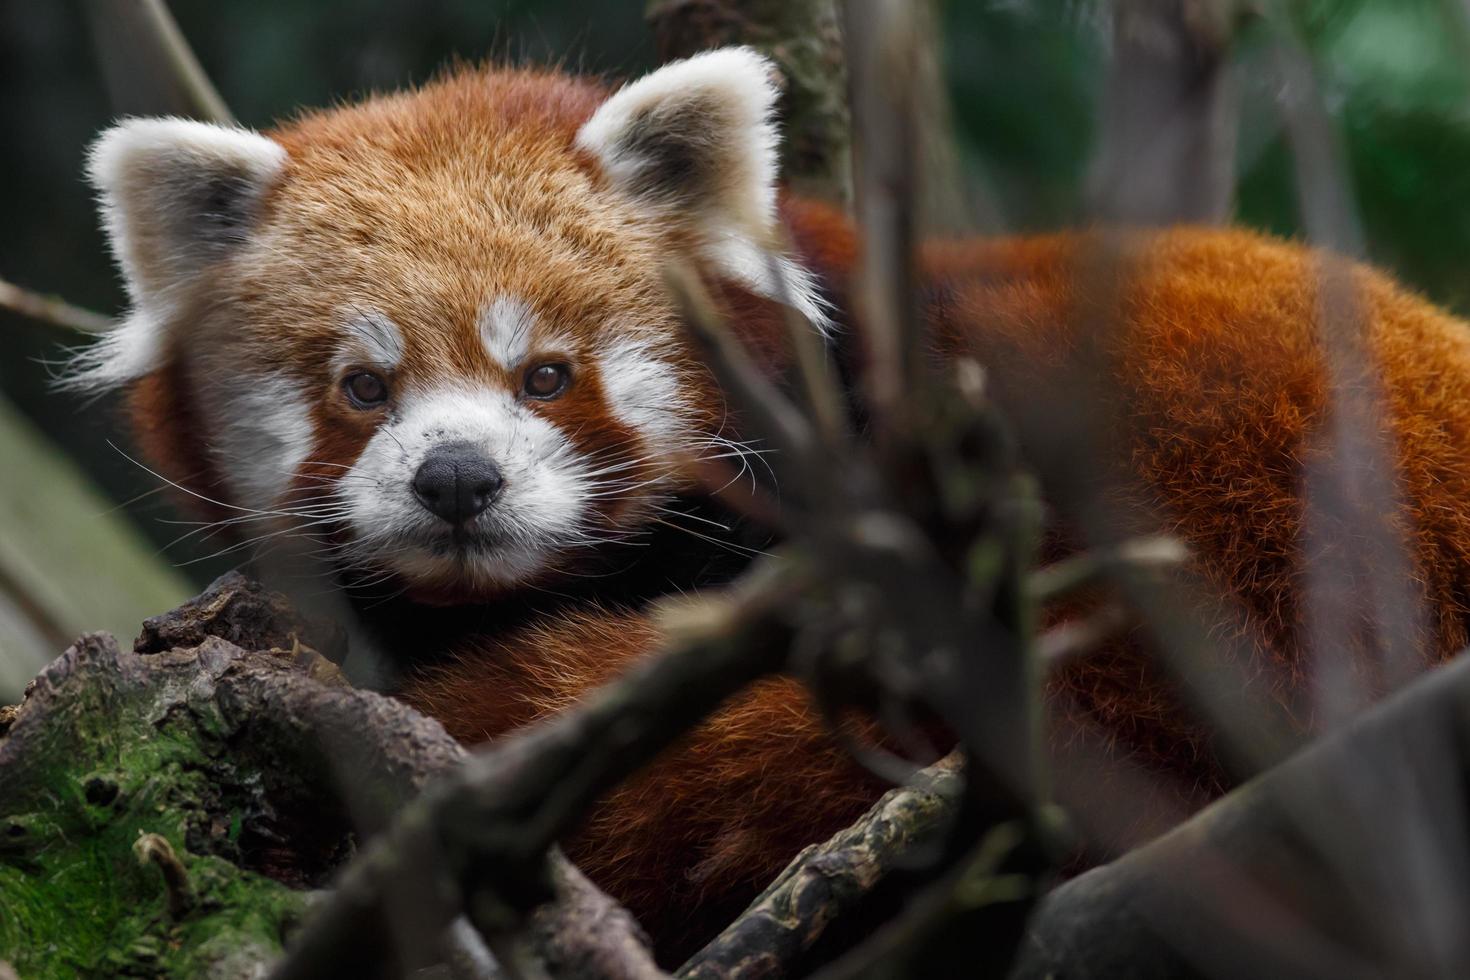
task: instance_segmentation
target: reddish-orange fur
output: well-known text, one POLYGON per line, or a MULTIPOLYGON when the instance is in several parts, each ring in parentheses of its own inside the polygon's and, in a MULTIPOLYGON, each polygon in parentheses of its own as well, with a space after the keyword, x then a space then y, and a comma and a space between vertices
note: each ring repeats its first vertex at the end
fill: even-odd
MULTIPOLYGON (((1118 409, 1101 433, 1116 450, 1135 491, 1190 548, 1209 587, 1228 601, 1221 627, 1240 629, 1253 656, 1239 676, 1253 679, 1254 694, 1296 707, 1310 701, 1303 598, 1307 560, 1302 541, 1305 467, 1323 463, 1329 405, 1320 293, 1327 271, 1319 254, 1243 231, 1179 230, 1135 236, 1123 242, 1133 259, 1121 268, 1115 325, 1088 309, 1081 295, 1100 243, 1096 236, 1072 235, 972 244, 937 250, 934 265, 959 284, 942 321, 949 343, 986 363, 1001 401, 1024 413, 1050 392, 1062 398, 1067 368, 1080 361, 1104 372, 1096 381, 1118 409)), ((1428 602, 1427 636, 1400 638, 1429 664, 1457 653, 1467 643, 1465 586, 1470 560, 1470 328, 1366 268, 1355 266, 1339 287, 1361 320, 1338 321, 1338 329, 1365 329, 1368 370, 1384 393, 1384 418, 1371 440, 1401 486, 1402 508, 1383 519, 1406 541, 1412 585, 1428 602)), ((1120 649, 1089 660, 1056 681, 1151 766, 1202 781, 1207 794, 1219 789, 1201 726, 1180 713, 1166 685, 1129 650, 1120 649)), ((1311 560, 1338 567, 1366 550, 1375 528, 1348 526, 1324 513, 1317 534, 1326 549, 1311 560)), ((1311 650, 1314 657, 1337 658, 1372 688, 1381 681, 1360 649, 1311 650)), ((1348 630, 1351 642, 1363 642, 1372 625, 1360 622, 1348 630)))
MULTIPOLYGON (((566 847, 570 857, 595 881, 610 889, 657 939, 662 953, 681 953, 729 919, 804 846, 839 830, 876 799, 881 785, 859 769, 828 734, 799 683, 779 677, 752 686, 645 771, 609 794, 566 847)), ((400 696, 443 722, 452 735, 468 743, 485 741, 573 704, 586 692, 610 680, 658 646, 658 631, 646 617, 628 613, 590 611, 471 644, 452 665, 416 677, 400 696)))
MULTIPOLYGON (((1317 258, 1306 249, 1238 231, 1182 230, 1136 236, 1128 243, 1135 257, 1118 296, 1122 321, 1097 360, 1112 372, 1099 381, 1123 409, 1110 434, 1169 530, 1190 545, 1203 576, 1241 615, 1254 662, 1242 665, 1256 696, 1295 701, 1304 683, 1300 597, 1301 459, 1309 456, 1326 414, 1325 364, 1316 326, 1317 258)), ((717 715, 647 774, 606 800, 592 816, 574 853, 660 934, 687 915, 691 897, 748 897, 799 848, 856 816, 877 792, 827 740, 798 687, 771 682, 717 715)), ((1355 267, 1351 279, 1369 324, 1369 344, 1391 407, 1391 440, 1402 477, 1415 569, 1432 604, 1434 630, 1423 645, 1425 664, 1450 656, 1466 643, 1464 586, 1470 561, 1470 329, 1366 268, 1355 267)), ((929 277, 948 286, 943 305, 930 311, 947 354, 973 354, 986 365, 1001 403, 1064 401, 1059 384, 1087 346, 1077 332, 1096 322, 1079 314, 1078 290, 1097 240, 1084 234, 937 246, 928 257, 929 277)), ((560 708, 655 645, 647 623, 609 615, 502 639, 412 683, 404 695, 473 742, 560 708)), ((1224 788, 1207 733, 1133 641, 1125 638, 1050 681, 1070 699, 1057 738, 1082 725, 1100 731, 1123 754, 1171 782, 1191 806, 1224 788)), ((855 239, 839 215, 792 201, 786 213, 811 260, 841 281, 855 254, 855 239)), ((1328 534, 1351 539, 1353 528, 1328 529, 1328 534)))
MULTIPOLYGON (((1303 685, 1301 461, 1313 457, 1328 408, 1323 348, 1318 336, 1318 258, 1304 248, 1237 231, 1195 229, 1125 235, 1125 275, 1096 282, 1099 237, 1083 234, 936 245, 925 256, 939 356, 974 355, 986 368, 998 401, 1018 417, 1066 400, 1079 369, 1118 406, 1103 429, 1140 497, 1194 550, 1196 567, 1242 621, 1256 694, 1295 703, 1303 685)), ((615 312, 678 331, 662 289, 661 264, 680 242, 642 226, 602 198, 592 162, 569 150, 572 135, 606 95, 601 86, 545 72, 462 72, 418 92, 306 117, 273 134, 291 153, 287 176, 266 200, 263 223, 293 265, 240 269, 229 299, 250 311, 255 357, 321 373, 314 413, 321 478, 355 459, 372 432, 372 419, 347 410, 324 365, 339 307, 348 300, 383 308, 408 334, 403 383, 455 375, 493 381, 473 324, 487 293, 515 293, 570 330, 615 312), (486 202, 464 199, 490 173, 486 202)), ((713 921, 764 883, 798 849, 854 818, 878 791, 826 737, 798 686, 778 680, 759 685, 713 718, 653 768, 603 801, 570 847, 595 880, 631 906, 669 949, 708 929, 713 921)), ((1413 574, 1431 605, 1423 661, 1444 659, 1465 644, 1470 538, 1470 328, 1360 266, 1350 275, 1389 412, 1382 440, 1403 487, 1403 510, 1393 521, 1410 535, 1413 574)), ((467 742, 483 741, 569 705, 657 645, 655 627, 634 614, 580 612, 467 644, 449 663, 411 677, 401 693, 467 742)), ((1062 729, 1091 724, 1146 767, 1177 780, 1192 800, 1218 792, 1223 782, 1203 729, 1127 640, 1052 681, 1066 699, 1062 729)), ((172 361, 141 382, 132 405, 146 452, 168 474, 210 493, 187 403, 172 361)), ((847 220, 829 208, 788 200, 783 209, 798 251, 842 301, 859 249, 847 220)), ((781 365, 780 320, 770 304, 727 284, 712 284, 767 368, 781 365)), ((604 418, 594 372, 579 397, 547 408, 579 430, 604 418)), ((691 355, 686 380, 707 423, 717 421, 722 400, 691 355)), ((1357 528, 1327 527, 1325 537, 1349 550, 1357 528)))

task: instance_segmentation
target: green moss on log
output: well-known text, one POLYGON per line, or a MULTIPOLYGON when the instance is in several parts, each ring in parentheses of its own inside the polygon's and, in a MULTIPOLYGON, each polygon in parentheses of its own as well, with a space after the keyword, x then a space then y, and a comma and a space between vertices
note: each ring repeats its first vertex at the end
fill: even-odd
POLYGON ((54 676, 62 682, 46 694, 66 696, 62 715, 27 733, 23 716, 0 750, 30 734, 24 771, 0 773, 4 812, 0 819, 0 952, 23 977, 122 976, 248 976, 280 952, 284 936, 304 913, 310 896, 232 862, 248 815, 266 805, 259 775, 234 768, 224 740, 207 734, 226 730, 212 703, 196 705, 148 689, 126 690, 110 684, 80 682, 79 664, 116 654, 109 637, 83 640, 40 680, 45 687, 54 676), (170 916, 168 889, 158 867, 139 861, 133 846, 141 834, 161 834, 183 865, 195 901, 178 920, 170 916))
POLYGON ((334 631, 298 618, 284 600, 232 572, 182 607, 147 622, 134 650, 121 651, 108 634, 85 635, 35 679, 18 711, 0 712, 0 965, 9 960, 21 977, 253 977, 262 975, 281 954, 284 940, 353 849, 358 835, 378 829, 434 775, 460 763, 464 753, 437 723, 386 697, 347 687, 336 667, 316 651, 342 646, 334 631))

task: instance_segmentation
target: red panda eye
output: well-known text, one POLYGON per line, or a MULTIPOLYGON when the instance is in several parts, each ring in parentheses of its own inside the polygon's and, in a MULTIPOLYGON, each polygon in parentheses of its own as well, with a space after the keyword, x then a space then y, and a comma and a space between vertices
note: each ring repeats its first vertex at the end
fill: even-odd
POLYGON ((346 377, 343 382, 343 388, 352 404, 357 408, 366 409, 378 407, 386 401, 388 394, 387 385, 380 377, 368 372, 357 372, 346 377))
POLYGON ((544 364, 528 370, 524 382, 524 392, 530 397, 547 400, 557 397, 564 391, 570 379, 570 368, 564 364, 544 364))

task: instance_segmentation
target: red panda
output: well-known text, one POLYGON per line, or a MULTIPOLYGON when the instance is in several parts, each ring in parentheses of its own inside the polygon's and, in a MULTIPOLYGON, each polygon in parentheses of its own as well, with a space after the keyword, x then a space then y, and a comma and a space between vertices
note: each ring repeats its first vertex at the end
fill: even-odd
MULTIPOLYGON (((689 494, 678 459, 744 452, 718 389, 689 346, 661 274, 670 259, 694 263, 764 366, 782 364, 782 298, 824 330, 842 331, 860 242, 840 212, 779 195, 772 66, 747 49, 723 49, 671 64, 614 92, 594 80, 528 69, 459 70, 417 90, 305 115, 264 134, 173 119, 123 121, 96 142, 89 168, 134 307, 121 327, 82 358, 74 383, 86 388, 127 387, 136 439, 157 469, 221 520, 310 543, 351 589, 400 592, 378 624, 416 659, 397 691, 467 743, 491 739, 569 704, 659 644, 647 599, 729 577, 704 558, 667 575, 657 546, 630 581, 619 563, 689 494)), ((1115 297, 1122 316, 1098 362, 1121 407, 1113 435, 1165 529, 1191 545, 1197 570, 1240 613, 1263 695, 1285 697, 1302 679, 1302 466, 1329 414, 1327 361, 1316 328, 1318 255, 1242 231, 1187 229, 1128 234, 1131 273, 1115 297)), ((797 684, 773 679, 748 691, 599 806, 567 849, 593 879, 634 910, 667 955, 685 951, 768 880, 799 849, 853 820, 881 789, 829 739, 797 684)), ((1350 272, 1389 411, 1386 416, 1416 581, 1431 602, 1423 660, 1446 658, 1465 643, 1470 554, 1470 331, 1366 267, 1350 272)), ((932 245, 923 257, 937 354, 973 356, 986 366, 1001 406, 1021 413, 1046 397, 1092 321, 1074 315, 1090 233, 932 245)), ((1068 706, 1063 722, 1106 732, 1118 754, 1178 780, 1193 803, 1224 788, 1205 735, 1126 638, 1052 682, 1068 706)))

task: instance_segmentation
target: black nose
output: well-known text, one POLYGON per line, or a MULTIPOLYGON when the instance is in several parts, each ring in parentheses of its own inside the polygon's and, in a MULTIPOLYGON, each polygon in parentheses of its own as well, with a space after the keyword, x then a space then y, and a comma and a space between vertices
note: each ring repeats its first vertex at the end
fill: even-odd
POLYGON ((457 525, 465 523, 485 510, 498 495, 503 485, 503 479, 498 467, 480 450, 469 442, 453 442, 434 447, 420 466, 412 482, 413 491, 424 507, 444 520, 457 525))

